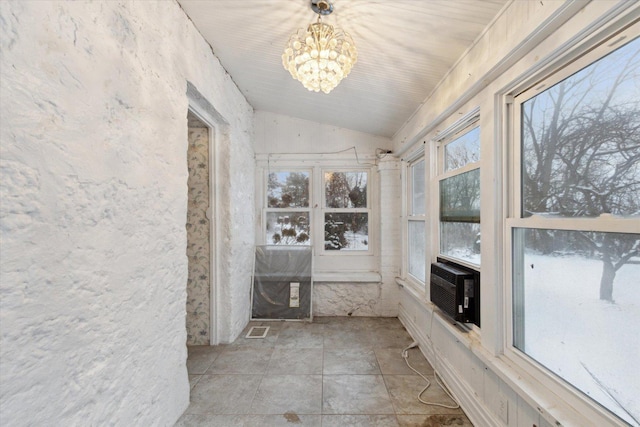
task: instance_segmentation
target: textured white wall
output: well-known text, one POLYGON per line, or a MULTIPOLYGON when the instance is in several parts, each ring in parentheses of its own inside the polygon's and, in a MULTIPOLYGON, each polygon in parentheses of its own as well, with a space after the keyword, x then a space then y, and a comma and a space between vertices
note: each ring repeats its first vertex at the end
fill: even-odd
POLYGON ((185 220, 187 205, 187 80, 194 84, 227 122, 228 144, 218 155, 225 157, 221 188, 223 235, 218 236, 225 246, 220 295, 226 308, 224 324, 219 325, 222 339, 234 339, 247 321, 253 223, 253 182, 252 109, 176 2, 82 1, 1 1, 0 5, 1 91, 1 201, 0 354, 0 417, 3 425, 172 425, 188 404, 189 389, 185 365, 186 355, 185 305, 187 272, 185 220))
POLYGON ((355 146, 359 155, 368 155, 373 154, 376 148, 391 148, 390 139, 386 137, 368 134, 363 132, 348 129, 264 111, 255 111, 255 149, 257 154, 291 153, 312 154, 333 152, 347 149, 355 146))

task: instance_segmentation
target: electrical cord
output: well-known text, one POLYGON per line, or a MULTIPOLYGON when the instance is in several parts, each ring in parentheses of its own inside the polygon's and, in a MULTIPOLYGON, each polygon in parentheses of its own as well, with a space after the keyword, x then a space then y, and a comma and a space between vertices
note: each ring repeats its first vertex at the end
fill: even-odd
POLYGON ((432 406, 437 406, 452 409, 456 409, 460 407, 459 405, 448 390, 440 380, 437 372, 434 368, 434 376, 438 385, 442 388, 449 397, 456 405, 448 405, 435 402, 431 402, 423 400, 422 396, 428 389, 431 385, 431 381, 421 373, 410 365, 408 359, 408 350, 412 348, 417 347, 417 342, 416 345, 411 345, 402 350, 402 356, 406 363, 409 368, 425 380, 426 385, 420 392, 417 396, 417 398, 421 403, 432 406))
MULTIPOLYGON (((408 350, 418 347, 418 344, 415 340, 414 342, 402 350, 402 356, 405 362, 410 369, 421 377, 426 383, 426 385, 417 396, 417 398, 421 403, 432 406, 437 406, 450 409, 456 409, 460 407, 445 385, 441 382, 440 377, 437 371, 437 355, 434 347, 435 364, 434 369, 434 377, 437 383, 441 388, 456 405, 448 405, 435 402, 423 401, 422 396, 428 389, 431 385, 431 381, 424 375, 410 365, 408 358, 408 350)), ((430 342, 431 329, 433 321, 433 310, 432 312, 430 330, 428 337, 430 342)))

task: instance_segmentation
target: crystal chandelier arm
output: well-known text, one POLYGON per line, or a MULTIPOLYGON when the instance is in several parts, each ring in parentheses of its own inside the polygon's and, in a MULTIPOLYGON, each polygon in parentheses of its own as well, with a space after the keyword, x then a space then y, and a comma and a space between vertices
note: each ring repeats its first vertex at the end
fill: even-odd
POLYGON ((324 23, 321 20, 322 15, 329 15, 333 10, 333 5, 326 0, 311 0, 312 8, 318 15, 317 22, 309 25, 306 30, 301 29, 291 37, 282 56, 284 68, 289 71, 293 78, 300 81, 308 90, 317 92, 321 91, 327 94, 337 86, 342 79, 346 77, 357 60, 357 53, 353 41, 349 35, 340 29, 324 23))

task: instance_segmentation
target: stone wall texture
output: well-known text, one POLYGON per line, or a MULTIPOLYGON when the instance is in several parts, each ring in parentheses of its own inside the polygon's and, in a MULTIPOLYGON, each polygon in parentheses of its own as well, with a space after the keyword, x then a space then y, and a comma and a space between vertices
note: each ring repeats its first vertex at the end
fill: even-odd
POLYGON ((222 206, 219 212, 221 253, 218 290, 224 321, 217 325, 220 341, 233 340, 247 322, 253 233, 253 201, 253 111, 208 46, 175 1, 134 2, 130 1, 1 1, 0 6, 0 48, 2 52, 0 82, 0 236, 2 246, 0 260, 0 419, 3 425, 172 425, 188 405, 189 389, 186 368, 186 334, 185 321, 187 266, 186 246, 187 182, 187 81, 191 82, 224 119, 225 144, 218 154, 223 164, 215 187, 222 206))

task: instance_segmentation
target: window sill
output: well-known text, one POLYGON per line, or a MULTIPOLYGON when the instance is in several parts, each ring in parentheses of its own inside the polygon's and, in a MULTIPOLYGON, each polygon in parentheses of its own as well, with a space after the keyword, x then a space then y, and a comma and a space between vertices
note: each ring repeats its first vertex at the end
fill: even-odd
POLYGON ((382 281, 380 273, 373 271, 355 271, 318 271, 314 272, 313 279, 315 283, 321 282, 332 283, 378 283, 382 281))
POLYGON ((415 299, 420 302, 424 304, 428 304, 426 293, 425 289, 424 284, 419 284, 414 281, 410 279, 404 279, 396 276, 395 280, 398 285, 403 288, 415 299))

